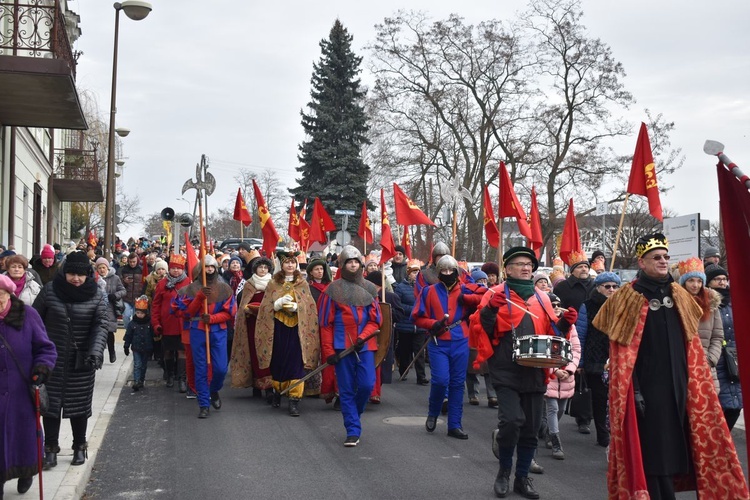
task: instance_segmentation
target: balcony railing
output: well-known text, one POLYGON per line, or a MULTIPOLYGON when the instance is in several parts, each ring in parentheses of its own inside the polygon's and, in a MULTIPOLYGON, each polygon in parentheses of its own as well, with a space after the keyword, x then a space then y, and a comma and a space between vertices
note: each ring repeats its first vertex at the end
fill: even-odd
POLYGON ((76 71, 76 57, 73 52, 66 30, 66 23, 59 0, 24 0, 4 1, 0 0, 0 55, 7 55, 29 57, 44 57, 64 60, 68 64, 74 79, 76 71))
POLYGON ((58 159, 54 175, 56 179, 100 181, 100 171, 96 146, 89 145, 83 132, 81 131, 66 130, 63 134, 62 139, 63 148, 55 149, 55 153, 58 159))

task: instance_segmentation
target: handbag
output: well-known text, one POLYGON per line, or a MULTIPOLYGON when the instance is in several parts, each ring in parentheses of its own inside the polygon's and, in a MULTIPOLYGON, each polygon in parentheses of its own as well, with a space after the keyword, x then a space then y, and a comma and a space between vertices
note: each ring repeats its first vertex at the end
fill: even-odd
POLYGON ((584 420, 590 420, 593 416, 591 393, 591 389, 587 387, 585 376, 576 374, 575 379, 576 377, 575 383, 576 385, 574 394, 568 406, 568 414, 573 417, 584 420))
MULTIPOLYGON (((10 354, 22 377, 29 388, 32 405, 36 407, 36 386, 24 373, 14 352, 6 340, 4 336, 0 336, 7 350, 10 354)), ((49 407, 49 396, 45 384, 38 384, 40 399, 40 413, 45 413, 49 407)))
POLYGON ((736 347, 723 346, 725 356, 725 360, 727 371, 728 376, 730 381, 734 382, 738 382, 740 381, 736 347))

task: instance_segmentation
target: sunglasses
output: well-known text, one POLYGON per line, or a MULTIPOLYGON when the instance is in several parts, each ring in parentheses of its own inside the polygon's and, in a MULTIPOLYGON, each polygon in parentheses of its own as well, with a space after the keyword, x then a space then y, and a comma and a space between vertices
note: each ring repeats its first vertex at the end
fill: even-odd
POLYGON ((600 286, 608 290, 613 289, 618 289, 619 287, 619 285, 613 284, 604 284, 600 286))
POLYGON ((644 259, 650 259, 658 262, 659 261, 663 260, 668 261, 670 260, 670 255, 666 254, 662 255, 655 255, 652 257, 644 257, 644 259))

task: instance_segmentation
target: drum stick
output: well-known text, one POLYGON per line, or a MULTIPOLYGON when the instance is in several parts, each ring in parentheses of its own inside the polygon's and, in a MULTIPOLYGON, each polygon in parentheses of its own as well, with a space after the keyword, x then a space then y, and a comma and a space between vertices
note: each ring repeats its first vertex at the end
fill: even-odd
POLYGON ((522 310, 531 316, 536 319, 540 319, 536 315, 526 308, 522 306, 518 305, 518 304, 511 300, 508 300, 508 303, 522 310))

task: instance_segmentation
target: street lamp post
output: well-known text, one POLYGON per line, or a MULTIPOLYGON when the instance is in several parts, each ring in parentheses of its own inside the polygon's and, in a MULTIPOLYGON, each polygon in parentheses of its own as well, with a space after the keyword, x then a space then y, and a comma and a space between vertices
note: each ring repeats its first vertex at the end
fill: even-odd
POLYGON ((137 0, 126 0, 121 3, 117 1, 113 6, 116 12, 115 21, 112 80, 109 136, 106 190, 104 226, 104 250, 111 258, 114 235, 115 180, 115 133, 117 66, 119 23, 119 14, 122 9, 128 18, 136 21, 144 19, 152 10, 151 4, 145 1, 137 0))

